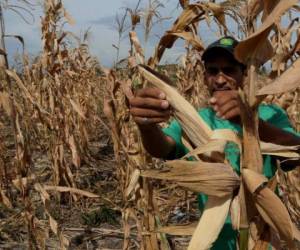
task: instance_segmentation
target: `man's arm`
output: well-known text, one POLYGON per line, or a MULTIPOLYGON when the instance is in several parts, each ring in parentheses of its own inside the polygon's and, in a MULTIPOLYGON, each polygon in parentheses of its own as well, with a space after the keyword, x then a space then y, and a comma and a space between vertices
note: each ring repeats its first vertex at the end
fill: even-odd
POLYGON ((300 137, 298 137, 291 133, 285 131, 279 128, 278 128, 271 124, 262 120, 259 120, 259 135, 261 140, 265 142, 268 142, 276 144, 289 146, 300 145, 300 137))
MULTIPOLYGON (((262 120, 259 120, 259 135, 261 140, 265 142, 268 142, 281 145, 292 146, 300 145, 300 137, 298 137, 291 133, 287 132, 268 123, 262 120)), ((295 168, 300 166, 300 159, 290 159, 282 157, 276 157, 277 159, 281 161, 281 168, 286 171, 291 170, 295 168)))
MULTIPOLYGON (((238 91, 234 90, 232 91, 218 91, 214 93, 213 98, 210 99, 210 103, 216 112, 218 117, 240 123, 240 116, 239 97, 238 91)), ((300 138, 295 135, 273 125, 260 119, 259 122, 259 136, 261 140, 267 142, 282 145, 291 146, 300 145, 300 138)), ((298 159, 291 160, 281 157, 276 157, 282 162, 281 165, 284 169, 290 169, 294 167, 300 166, 300 160, 298 159)))
POLYGON ((145 126, 138 125, 141 135, 143 144, 148 153, 157 158, 162 158, 166 159, 169 158, 170 154, 175 151, 176 144, 174 140, 170 137, 165 135, 162 131, 159 125, 153 124, 155 125, 145 126))
POLYGON ((159 125, 159 123, 168 121, 170 117, 170 107, 165 94, 157 88, 146 88, 139 90, 133 98, 129 100, 130 104, 130 112, 140 131, 142 139, 143 144, 146 150, 153 156, 159 158, 168 158, 171 153, 175 151, 176 144, 174 140, 170 137, 164 134, 159 125))

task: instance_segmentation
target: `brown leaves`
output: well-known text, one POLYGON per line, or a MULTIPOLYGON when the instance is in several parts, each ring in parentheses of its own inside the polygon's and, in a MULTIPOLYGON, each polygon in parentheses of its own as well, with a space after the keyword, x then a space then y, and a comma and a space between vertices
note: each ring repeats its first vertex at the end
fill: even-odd
POLYGON ((2 92, 1 90, 0 95, 0 107, 3 108, 7 115, 10 116, 12 113, 11 103, 10 96, 7 92, 2 92))
POLYGON ((161 233, 165 233, 171 235, 188 236, 194 235, 193 234, 197 226, 197 224, 195 223, 187 225, 171 226, 167 226, 159 228, 157 231, 161 233))
POLYGON ((259 174, 245 168, 242 173, 244 179, 246 184, 253 196, 256 206, 260 214, 265 221, 267 223, 276 231, 279 233, 282 238, 286 240, 290 248, 294 245, 293 241, 295 237, 293 235, 298 233, 294 232, 294 227, 287 210, 277 195, 272 191, 264 185, 266 178, 259 174), (276 211, 276 213, 273 212, 276 211))
POLYGON ((198 192, 208 194, 206 195, 219 196, 217 197, 225 196, 232 193, 239 185, 239 179, 230 166, 224 164, 218 163, 193 162, 180 160, 175 160, 173 161, 168 161, 166 164, 167 169, 157 170, 146 170, 141 172, 141 176, 154 178, 157 179, 168 180, 176 182, 180 186, 187 188, 194 192, 198 192))
POLYGON ((273 54, 273 51, 271 51, 271 47, 267 39, 268 36, 273 26, 279 19, 283 14, 293 6, 297 4, 297 0, 288 0, 284 1, 280 1, 273 10, 267 17, 258 30, 249 36, 243 41, 235 48, 235 57, 241 62, 245 64, 250 60, 250 58, 254 59, 258 61, 258 63, 263 63, 270 59, 273 54))
POLYGON ((300 86, 300 77, 299 73, 300 67, 300 59, 297 59, 284 73, 277 78, 271 83, 265 86, 261 89, 258 91, 257 95, 272 95, 287 92, 292 90, 300 86))
POLYGON ((230 205, 231 201, 231 195, 228 196, 225 196, 220 198, 214 197, 209 197, 207 202, 205 206, 204 212, 203 212, 200 220, 195 230, 190 243, 187 250, 206 250, 211 248, 213 243, 217 238, 223 226, 228 215, 230 205), (212 218, 214 219, 212 224, 212 218))
POLYGON ((203 47, 199 37, 196 38, 197 34, 196 30, 194 29, 193 25, 199 21, 199 20, 205 12, 203 9, 203 5, 199 4, 193 4, 187 5, 186 1, 181 2, 185 8, 181 14, 178 18, 174 23, 171 29, 165 33, 165 35, 161 38, 154 55, 150 60, 150 65, 156 65, 161 59, 163 55, 166 48, 171 48, 174 44, 176 40, 180 37, 184 39, 188 38, 192 45, 196 45, 198 50, 203 48, 203 47))

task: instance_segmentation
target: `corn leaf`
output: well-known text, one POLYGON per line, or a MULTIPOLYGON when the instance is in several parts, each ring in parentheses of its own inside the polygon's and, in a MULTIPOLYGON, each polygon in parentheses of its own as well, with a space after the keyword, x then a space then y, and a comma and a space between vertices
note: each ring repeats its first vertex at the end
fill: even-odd
POLYGON ((281 238, 287 241, 290 247, 294 245, 293 241, 296 234, 293 230, 293 224, 290 218, 289 214, 287 210, 279 198, 274 192, 264 185, 263 185, 266 181, 265 177, 253 171, 248 169, 244 169, 242 173, 246 185, 252 194, 257 208, 260 214, 265 221, 267 223, 276 231, 279 233, 281 238), (276 211, 276 213, 273 212, 276 211))
POLYGON ((263 63, 272 57, 273 53, 270 49, 270 45, 267 38, 273 26, 280 17, 288 10, 292 7, 297 4, 298 0, 281 0, 267 17, 258 30, 241 42, 238 45, 235 49, 235 57, 241 62, 245 63, 246 65, 250 58, 255 58, 260 62, 258 63, 263 63))
POLYGON ((193 235, 194 232, 197 226, 197 223, 191 223, 193 224, 184 225, 180 225, 168 226, 162 227, 157 230, 158 232, 167 234, 172 235, 185 236, 189 236, 193 235))
POLYGON ((300 59, 298 58, 283 74, 279 76, 276 80, 262 88, 258 91, 257 96, 264 95, 271 95, 278 94, 290 91, 300 86, 300 76, 299 72, 300 68, 300 59))
POLYGON ((161 170, 146 170, 141 172, 141 176, 150 178, 173 181, 179 185, 188 189, 195 192, 199 192, 204 193, 210 195, 221 197, 230 194, 238 187, 240 182, 238 177, 232 169, 232 168, 225 164, 219 163, 211 163, 191 161, 177 160, 172 161, 168 161, 165 166, 168 167, 161 170))
POLYGON ((209 197, 204 210, 201 217, 196 229, 193 235, 190 243, 187 250, 206 250, 211 248, 213 243, 217 238, 224 224, 228 214, 231 201, 231 195, 228 195, 221 198, 209 197), (212 220, 213 217, 213 222, 212 220))

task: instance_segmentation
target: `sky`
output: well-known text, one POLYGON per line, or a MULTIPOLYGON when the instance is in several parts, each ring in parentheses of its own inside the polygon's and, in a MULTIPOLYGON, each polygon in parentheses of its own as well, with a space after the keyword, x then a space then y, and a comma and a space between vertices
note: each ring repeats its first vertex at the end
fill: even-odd
MULTIPOLYGON (((115 64, 117 51, 112 45, 117 45, 118 39, 118 34, 115 19, 117 13, 121 14, 124 13, 125 7, 134 8, 138 0, 63 0, 64 7, 76 22, 74 26, 64 25, 64 31, 70 31, 82 38, 85 31, 89 30, 89 37, 88 42, 91 54, 97 57, 102 65, 109 67, 115 64)), ((8 8, 4 8, 5 30, 6 35, 17 35, 22 37, 25 42, 25 50, 33 59, 41 50, 41 42, 40 21, 43 14, 42 9, 42 4, 44 0, 26 0, 34 4, 30 9, 32 16, 25 12, 18 9, 26 20, 26 22, 15 12, 8 8)), ((179 0, 159 0, 165 5, 160 10, 161 15, 168 18, 162 22, 155 25, 151 33, 146 49, 146 56, 147 58, 154 53, 155 47, 158 43, 164 32, 171 28, 173 23, 180 14, 181 9, 178 5, 179 0)), ((161 63, 171 63, 178 62, 180 57, 185 54, 184 43, 178 40, 172 48, 166 51, 162 59, 161 63)), ((15 64, 14 57, 22 52, 22 47, 17 39, 10 38, 6 38, 6 46, 9 57, 9 61, 11 65, 15 64)), ((206 46, 217 38, 217 28, 213 26, 209 27, 205 24, 199 27, 201 38, 206 46)), ((128 32, 126 32, 121 42, 119 60, 128 57, 129 43, 128 32)), ((144 31, 143 24, 137 25, 137 33, 140 40, 143 44, 144 31)), ((7 0, 11 5, 19 5, 22 0, 7 0)), ((140 8, 144 8, 149 0, 141 0, 140 8)), ((229 27, 233 29, 232 24, 229 23, 229 27)), ((0 4, 6 1, 0 0, 0 4)))
MULTIPOLYGON (((74 26, 66 25, 65 30, 70 31, 78 36, 83 37, 84 31, 89 30, 89 38, 88 40, 91 54, 97 57, 102 65, 109 67, 113 65, 116 60, 116 50, 112 45, 117 44, 118 38, 118 33, 115 27, 115 14, 124 12, 124 7, 134 7, 138 0, 63 0, 64 7, 76 22, 74 26)), ((26 20, 26 22, 18 15, 14 11, 4 8, 5 30, 6 34, 21 36, 25 42, 25 51, 32 57, 36 56, 41 50, 41 41, 40 22, 42 14, 42 4, 43 0, 29 0, 35 5, 31 7, 31 12, 32 16, 23 11, 23 16, 26 20)), ((178 6, 178 0, 161 0, 165 7, 160 9, 162 16, 169 17, 161 23, 155 25, 147 44, 146 55, 148 57, 154 53, 154 49, 163 33, 170 28, 178 16, 181 10, 178 6)), ((179 41, 175 45, 172 49, 167 51, 162 59, 162 63, 168 63, 175 62, 180 56, 184 54, 184 43, 179 41)), ((22 47, 19 41, 13 38, 6 38, 6 45, 9 56, 10 63, 14 65, 16 56, 22 52, 22 47)), ((127 31, 121 42, 119 59, 125 58, 128 54, 129 44, 128 32, 127 31)), ((139 38, 143 43, 144 31, 142 25, 138 25, 137 32, 139 38)), ((19 4, 20 0, 11 0, 10 4, 19 4)), ((145 6, 148 0, 142 0, 141 7, 145 6)), ((212 40, 208 36, 204 36, 206 40, 212 40)))

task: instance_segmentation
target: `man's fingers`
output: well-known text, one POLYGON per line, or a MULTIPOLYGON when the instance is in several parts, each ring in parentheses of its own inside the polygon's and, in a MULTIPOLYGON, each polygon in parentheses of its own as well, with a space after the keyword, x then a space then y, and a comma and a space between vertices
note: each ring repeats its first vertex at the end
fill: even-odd
POLYGON ((236 108, 234 108, 225 113, 222 117, 222 119, 229 120, 236 117, 240 115, 240 110, 237 106, 236 108))
POLYGON ((160 90, 161 89, 155 88, 144 88, 142 89, 141 89, 136 92, 136 96, 139 97, 150 97, 159 99, 164 100, 166 97, 165 93, 160 90))
POLYGON ((161 100, 153 98, 137 97, 130 99, 130 103, 131 107, 145 108, 160 109, 168 109, 169 107, 169 105, 168 101, 164 100, 161 100))
POLYGON ((134 116, 134 120, 137 124, 142 125, 148 125, 155 124, 163 122, 165 122, 169 119, 165 117, 164 118, 158 117, 151 118, 147 117, 140 117, 136 116, 135 118, 134 116))
POLYGON ((220 117, 221 117, 232 109, 237 108, 239 108, 239 105, 237 100, 231 100, 221 106, 216 105, 215 104, 214 109, 217 113, 215 114, 220 117))
POLYGON ((150 109, 136 108, 132 108, 131 107, 130 112, 133 116, 146 117, 150 118, 155 117, 159 118, 160 117, 164 117, 169 118, 171 112, 169 111, 171 110, 156 110, 150 109))
POLYGON ((216 105, 221 106, 228 102, 230 100, 237 100, 238 96, 238 92, 236 91, 230 91, 226 90, 228 91, 218 91, 214 92, 213 96, 210 100, 210 102, 212 105, 216 105))

